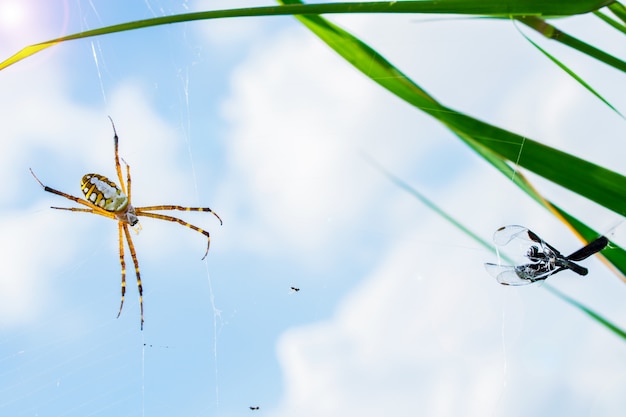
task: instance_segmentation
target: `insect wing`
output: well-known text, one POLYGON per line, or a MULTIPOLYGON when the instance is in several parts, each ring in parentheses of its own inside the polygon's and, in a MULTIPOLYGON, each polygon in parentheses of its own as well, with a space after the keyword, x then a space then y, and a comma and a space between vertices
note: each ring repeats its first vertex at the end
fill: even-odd
POLYGON ((500 284, 505 285, 517 286, 526 285, 533 283, 534 281, 530 279, 521 277, 516 271, 516 267, 509 265, 501 265, 490 263, 485 263, 485 267, 489 274, 493 276, 500 284))
POLYGON ((514 241, 527 246, 541 242, 541 239, 535 234, 525 227, 517 225, 511 225, 507 226, 503 226, 496 231, 493 236, 494 243, 499 246, 504 246, 514 241))

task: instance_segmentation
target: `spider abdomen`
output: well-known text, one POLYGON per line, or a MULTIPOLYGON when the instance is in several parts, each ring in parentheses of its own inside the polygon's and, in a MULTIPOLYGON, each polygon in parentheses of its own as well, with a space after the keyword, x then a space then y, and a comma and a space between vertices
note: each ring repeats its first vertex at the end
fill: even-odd
POLYGON ((128 198, 116 184, 104 176, 92 173, 84 175, 81 182, 81 188, 83 193, 88 201, 105 210, 111 212, 121 212, 127 209, 128 203, 128 198))

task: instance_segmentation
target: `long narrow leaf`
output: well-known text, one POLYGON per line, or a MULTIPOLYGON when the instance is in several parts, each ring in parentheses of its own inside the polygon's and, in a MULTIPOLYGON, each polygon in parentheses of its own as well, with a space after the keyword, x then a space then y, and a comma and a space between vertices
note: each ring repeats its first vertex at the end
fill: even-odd
POLYGON ((626 34, 626 26, 622 23, 616 21, 611 18, 603 13, 599 11, 595 11, 597 12, 593 12, 594 14, 606 23, 624 34, 626 34))
MULTIPOLYGON (((621 71, 626 72, 626 62, 578 39, 559 29, 540 18, 535 16, 522 16, 515 19, 540 33, 547 38, 568 46, 600 61, 621 71)), ((594 13, 600 17, 605 16, 605 21, 609 22, 615 27, 624 31, 624 26, 620 25, 599 12, 594 13)))
POLYGON ((493 246, 491 243, 483 239, 460 222, 447 213, 410 185, 393 174, 381 165, 370 156, 364 154, 363 158, 372 166, 390 180, 394 184, 422 202, 425 205, 440 216, 474 240, 486 249, 495 253, 493 246))
POLYGON ((620 19, 626 24, 626 7, 620 3, 616 1, 608 5, 609 10, 617 17, 620 19))
POLYGON ((623 119, 625 117, 614 106, 592 87, 584 80, 580 77, 566 65, 564 64, 555 57, 548 52, 531 39, 523 32, 519 31, 526 40, 551 61, 553 62, 581 85, 588 91, 595 96, 623 119))
POLYGON ((592 318, 623 339, 626 339, 626 332, 621 328, 611 322, 596 312, 570 297, 559 291, 555 288, 546 284, 543 285, 546 289, 565 301, 582 311, 592 318))
POLYGON ((545 1, 511 0, 486 0, 479 2, 463 0, 423 0, 417 1, 362 2, 315 4, 303 4, 299 2, 284 2, 286 5, 198 12, 160 17, 124 23, 78 33, 62 37, 25 47, 11 57, 0 63, 1 70, 42 50, 62 42, 78 39, 169 24, 223 18, 261 16, 302 15, 349 13, 427 13, 464 14, 506 17, 515 16, 567 16, 594 11, 611 3, 613 0, 575 0, 561 1, 557 0, 545 1))

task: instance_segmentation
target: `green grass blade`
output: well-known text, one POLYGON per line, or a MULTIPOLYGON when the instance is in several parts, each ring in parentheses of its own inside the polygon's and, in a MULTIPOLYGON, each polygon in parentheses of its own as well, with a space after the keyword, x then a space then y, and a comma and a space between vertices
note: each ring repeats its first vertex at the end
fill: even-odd
POLYGON ((567 302, 585 313, 592 318, 623 339, 626 339, 626 332, 622 329, 605 318, 593 310, 585 306, 579 302, 559 291, 555 288, 547 284, 542 285, 549 291, 563 300, 567 302))
POLYGON ((67 41, 163 25, 203 20, 238 17, 295 15, 311 15, 345 13, 432 13, 482 15, 505 17, 514 16, 567 16, 594 11, 611 3, 613 0, 574 0, 562 1, 556 0, 544 1, 510 0, 505 1, 499 0, 470 1, 465 0, 424 0, 420 1, 360 2, 343 3, 305 4, 298 2, 286 2, 282 5, 276 6, 256 7, 197 12, 134 21, 82 32, 62 37, 25 47, 14 55, 0 63, 0 70, 53 45, 67 41))
MULTIPOLYGON (((582 41, 555 27, 539 17, 529 16, 527 17, 518 17, 515 19, 540 33, 547 38, 568 46, 597 60, 626 73, 626 62, 582 41)), ((606 21, 616 27, 620 30, 625 31, 625 27, 617 23, 606 17, 606 21)), ((603 14, 598 12, 593 12, 598 16, 602 18, 603 14)))
POLYGON ((617 17, 621 20, 626 24, 626 7, 620 3, 616 1, 608 5, 609 10, 617 17))
POLYGON ((623 23, 620 23, 616 21, 610 17, 599 11, 595 11, 594 14, 606 23, 618 30, 624 34, 626 34, 626 25, 625 27, 623 23))
POLYGON ((586 82, 573 71, 555 57, 542 48, 522 32, 520 32, 524 38, 543 54, 553 62, 585 88, 621 117, 624 118, 624 116, 609 102, 586 82))
POLYGON ((605 168, 513 133, 504 130, 459 113, 447 118, 454 119, 453 129, 460 129, 459 136, 467 142, 474 141, 488 148, 500 157, 529 170, 545 178, 622 215, 626 215, 626 177, 605 168))
POLYGON ((397 186, 410 194, 464 233, 469 236, 486 249, 495 253, 493 246, 490 242, 486 241, 466 227, 460 222, 455 219, 407 183, 394 175, 377 162, 369 155, 363 154, 363 157, 369 164, 386 177, 397 186))

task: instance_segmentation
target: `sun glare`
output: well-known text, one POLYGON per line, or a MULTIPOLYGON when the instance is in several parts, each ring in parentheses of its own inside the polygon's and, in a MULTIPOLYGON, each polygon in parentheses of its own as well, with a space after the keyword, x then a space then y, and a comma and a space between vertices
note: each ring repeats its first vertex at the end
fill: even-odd
POLYGON ((24 23, 26 15, 24 5, 17 0, 0 0, 0 26, 3 31, 11 31, 19 27, 24 23))
POLYGON ((20 49, 29 44, 36 43, 62 36, 67 28, 69 11, 68 0, 55 1, 27 0, 0 0, 0 51, 4 54, 14 53, 16 49, 20 49))

